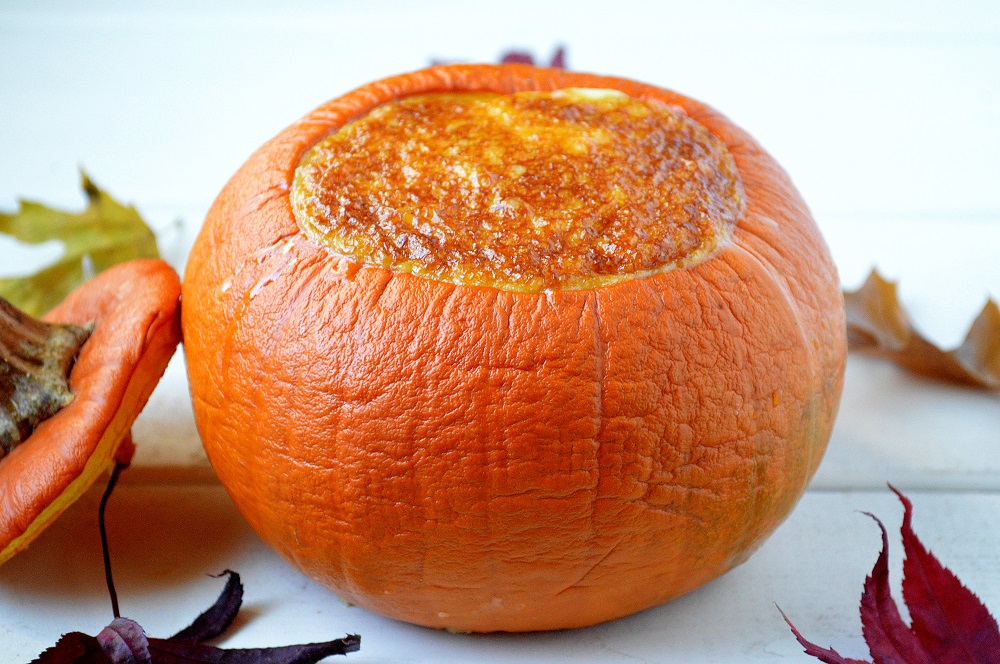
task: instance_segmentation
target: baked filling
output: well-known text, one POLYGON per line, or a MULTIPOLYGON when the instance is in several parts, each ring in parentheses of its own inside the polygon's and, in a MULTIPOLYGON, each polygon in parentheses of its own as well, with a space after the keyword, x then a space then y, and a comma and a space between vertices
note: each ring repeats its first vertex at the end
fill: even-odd
POLYGON ((484 93, 441 93, 408 97, 383 105, 326 137, 305 153, 296 171, 290 199, 300 227, 335 253, 356 262, 447 282, 526 292, 587 289, 690 265, 711 256, 727 239, 744 209, 743 187, 733 158, 723 143, 680 110, 657 102, 640 100, 612 90, 569 89, 552 92, 525 92, 508 95, 484 93))

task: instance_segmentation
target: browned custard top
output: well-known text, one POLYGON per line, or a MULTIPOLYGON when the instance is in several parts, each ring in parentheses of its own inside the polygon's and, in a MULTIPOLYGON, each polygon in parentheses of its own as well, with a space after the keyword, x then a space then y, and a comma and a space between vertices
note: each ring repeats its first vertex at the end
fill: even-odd
POLYGON ((743 188, 732 156, 720 141, 681 111, 662 104, 635 99, 615 91, 576 89, 548 93, 529 92, 510 95, 445 93, 409 97, 379 107, 323 139, 304 155, 295 175, 291 201, 300 226, 335 252, 358 262, 448 282, 530 292, 591 288, 698 262, 726 240, 743 210, 743 188))

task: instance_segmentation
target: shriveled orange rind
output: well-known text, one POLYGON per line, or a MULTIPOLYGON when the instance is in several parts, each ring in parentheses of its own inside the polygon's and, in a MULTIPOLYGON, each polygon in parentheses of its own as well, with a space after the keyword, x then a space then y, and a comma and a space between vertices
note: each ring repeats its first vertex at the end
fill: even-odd
POLYGON ((31 436, 0 461, 0 564, 27 547, 38 534, 114 465, 116 458, 130 454, 130 428, 156 386, 180 340, 179 306, 180 284, 175 270, 162 260, 141 259, 119 265, 102 272, 71 293, 63 302, 44 316, 45 320, 83 325, 94 322, 94 330, 80 352, 69 379, 74 401, 34 429, 31 436))
POLYGON ((791 511, 820 462, 831 432, 841 391, 846 351, 843 303, 835 268, 813 219, 785 172, 749 135, 707 106, 671 91, 623 79, 520 66, 458 65, 433 68, 375 82, 327 103, 286 130, 255 153, 219 194, 188 260, 182 320, 196 423, 214 469, 251 525, 281 555, 350 602, 403 621, 461 631, 520 631, 580 627, 624 616, 686 593, 744 561, 791 511), (733 156, 745 190, 746 207, 728 241, 698 263, 598 288, 527 293, 448 283, 353 262, 313 240, 295 220, 289 195, 301 155, 332 131, 391 99, 433 92, 551 90, 568 88, 611 89, 678 107, 724 143, 733 156))

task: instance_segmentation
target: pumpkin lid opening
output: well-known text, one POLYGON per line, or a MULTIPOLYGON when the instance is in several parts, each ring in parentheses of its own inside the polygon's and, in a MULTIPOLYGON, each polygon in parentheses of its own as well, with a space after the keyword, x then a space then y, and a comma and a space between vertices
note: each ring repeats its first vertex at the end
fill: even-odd
POLYGON ((298 225, 333 252, 356 262, 447 282, 527 292, 593 288, 698 263, 725 243, 744 210, 743 187, 733 158, 723 143, 679 109, 610 90, 569 89, 552 92, 486 93, 441 93, 412 96, 382 105, 324 138, 304 154, 295 174, 291 199, 298 225))

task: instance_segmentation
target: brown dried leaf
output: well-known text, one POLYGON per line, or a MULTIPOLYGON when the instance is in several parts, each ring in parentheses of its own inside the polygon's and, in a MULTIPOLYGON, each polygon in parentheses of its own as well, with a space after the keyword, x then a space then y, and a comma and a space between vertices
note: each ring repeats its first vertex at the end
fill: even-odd
POLYGON ((845 291, 848 334, 851 349, 883 357, 916 374, 985 389, 1000 390, 1000 308, 994 300, 990 299, 972 325, 963 343, 955 350, 945 351, 921 335, 912 325, 909 316, 899 301, 896 283, 885 279, 874 269, 863 285, 855 291, 845 291))

